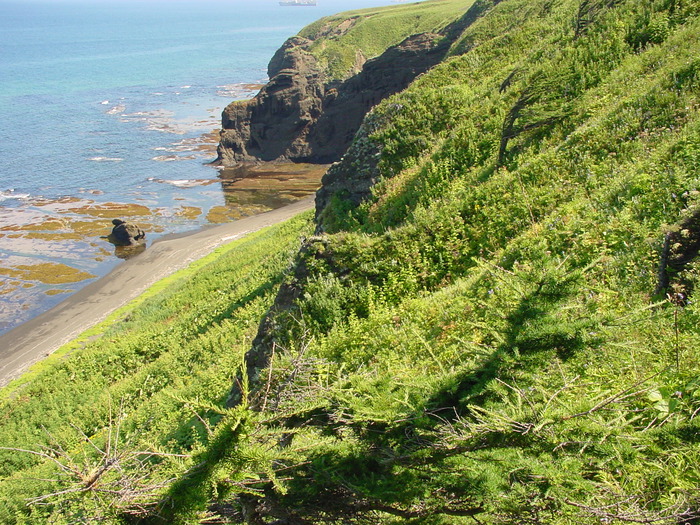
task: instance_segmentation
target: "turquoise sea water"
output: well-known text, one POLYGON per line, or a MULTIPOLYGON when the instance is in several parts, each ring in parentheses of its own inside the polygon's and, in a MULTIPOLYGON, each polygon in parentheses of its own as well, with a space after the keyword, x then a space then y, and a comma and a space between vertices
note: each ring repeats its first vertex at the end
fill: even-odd
MULTIPOLYGON (((265 83, 267 62, 284 40, 319 17, 345 10, 391 4, 391 0, 319 0, 317 7, 279 7, 277 0, 101 0, 0 1, 0 333, 49 308, 93 278, 67 284, 39 281, 27 270, 42 262, 60 264, 96 277, 106 274, 119 261, 112 248, 96 234, 74 235, 83 214, 92 221, 100 218, 104 206, 136 204, 157 211, 151 219, 149 240, 166 233, 186 231, 207 223, 207 211, 224 203, 221 187, 216 182, 218 172, 207 164, 215 155, 202 145, 202 135, 218 127, 222 110, 231 100, 250 97, 255 91, 245 84, 265 83), (180 212, 191 207, 203 210, 197 218, 180 212), (64 236, 60 239, 49 236, 46 225, 64 236)), ((105 233, 111 226, 105 213, 105 233)))

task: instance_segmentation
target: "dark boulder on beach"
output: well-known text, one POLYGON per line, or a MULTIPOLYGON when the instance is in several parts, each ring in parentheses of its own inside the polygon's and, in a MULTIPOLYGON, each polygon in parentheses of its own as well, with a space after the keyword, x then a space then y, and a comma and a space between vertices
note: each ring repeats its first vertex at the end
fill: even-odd
POLYGON ((121 246, 128 246, 141 243, 145 240, 145 232, 140 228, 137 225, 128 223, 119 219, 114 219, 112 222, 114 226, 110 235, 109 239, 113 244, 121 246))

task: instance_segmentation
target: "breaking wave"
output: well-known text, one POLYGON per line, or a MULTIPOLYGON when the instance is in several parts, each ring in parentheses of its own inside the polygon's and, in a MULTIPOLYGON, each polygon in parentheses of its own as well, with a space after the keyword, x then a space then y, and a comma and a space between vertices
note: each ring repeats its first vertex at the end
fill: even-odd
POLYGON ((26 200, 30 198, 30 194, 19 193, 15 193, 15 189, 9 189, 4 191, 0 189, 0 202, 11 200, 26 200))
POLYGON ((176 180, 172 180, 153 178, 147 179, 152 182, 167 184, 180 188, 190 188, 200 186, 204 186, 216 183, 218 181, 215 179, 194 179, 176 180))

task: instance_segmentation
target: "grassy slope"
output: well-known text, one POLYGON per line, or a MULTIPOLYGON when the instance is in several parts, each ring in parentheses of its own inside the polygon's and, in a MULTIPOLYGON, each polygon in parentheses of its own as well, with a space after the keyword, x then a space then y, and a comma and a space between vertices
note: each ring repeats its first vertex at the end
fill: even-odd
MULTIPOLYGON (((249 416, 247 429, 225 446, 256 451, 231 467, 236 482, 222 482, 222 472, 199 480, 198 488, 217 486, 222 501, 243 502, 249 514, 334 523, 471 523, 473 514, 483 523, 678 523, 697 513, 700 481, 700 369, 697 355, 699 308, 694 298, 684 308, 653 294, 664 233, 696 209, 700 188, 698 176, 700 76, 698 3, 622 1, 609 8, 604 2, 505 0, 465 32, 449 60, 373 111, 373 141, 381 152, 382 179, 371 201, 346 217, 345 226, 309 251, 305 261, 310 270, 297 310, 279 318, 278 346, 288 352, 276 357, 263 388, 266 410, 249 416), (285 449, 273 446, 288 431, 285 449)), ((689 265, 683 277, 686 292, 698 284, 695 266, 689 265)), ((181 512, 185 522, 197 513, 193 504, 181 512)))
MULTIPOLYGON (((304 289, 295 309, 277 318, 275 355, 262 381, 236 409, 222 409, 228 383, 248 340, 236 339, 237 324, 183 316, 180 330, 165 330, 169 348, 181 347, 181 332, 194 325, 223 339, 192 343, 198 363, 227 356, 203 382, 173 367, 171 378, 180 390, 141 404, 138 393, 149 377, 126 372, 130 395, 117 384, 111 399, 134 402, 126 425, 137 438, 123 450, 184 451, 189 457, 150 459, 136 453, 123 461, 145 478, 128 486, 147 485, 143 499, 92 490, 63 498, 64 506, 49 507, 57 520, 100 512, 118 517, 158 498, 161 523, 196 523, 215 514, 259 524, 285 518, 291 523, 475 523, 508 524, 691 523, 700 495, 700 365, 698 356, 700 307, 694 297, 683 307, 653 294, 664 233, 696 210, 700 193, 700 26, 697 1, 663 0, 582 3, 576 0, 503 0, 470 27, 453 48, 453 57, 374 110, 371 141, 380 149, 382 178, 371 201, 349 213, 340 205, 334 224, 345 224, 303 255, 310 274, 296 284, 304 289), (200 407, 201 422, 187 406, 200 407)), ((4 482, 2 496, 14 510, 20 494, 43 489, 36 484, 4 482)), ((21 425, 26 397, 5 404, 3 429, 21 425)), ((128 355, 153 352, 148 336, 158 324, 135 331, 128 355)), ((74 451, 80 435, 56 423, 57 440, 74 451)), ((697 287, 697 267, 691 263, 680 280, 686 293, 697 287)), ((259 301, 246 318, 248 334, 269 301, 259 301)), ((6 455, 1 465, 24 467, 27 455, 6 455)), ((48 463, 13 476, 47 476, 48 463)), ((109 401, 103 397, 100 428, 109 428, 109 401)), ((22 437, 25 446, 47 434, 33 423, 34 438, 22 437)), ((256 289, 268 278, 253 268, 256 289)), ((224 304, 248 303, 229 296, 224 304)), ((36 422, 47 413, 36 407, 36 422)), ((275 245, 259 244, 259 254, 275 245)), ((35 508, 36 522, 47 516, 35 508)))
POLYGON ((102 502, 117 500, 128 492, 134 497, 129 505, 138 507, 143 499, 138 492, 152 499, 166 479, 182 474, 191 464, 187 457, 201 448, 208 438, 208 429, 222 418, 227 393, 261 317, 269 307, 280 279, 309 224, 308 214, 234 242, 188 270, 176 274, 160 292, 120 311, 118 316, 82 346, 3 389, 4 399, 0 404, 0 444, 5 447, 42 451, 67 467, 60 475, 52 462, 33 454, 6 450, 0 451, 0 523, 26 522, 45 523, 49 520, 70 523, 86 522, 119 511, 102 502), (84 489, 91 474, 106 465, 110 466, 90 493, 75 504, 70 495, 48 498, 52 506, 25 509, 25 500, 64 490, 84 489), (123 450, 148 452, 137 456, 120 456, 123 450), (56 482, 39 482, 38 478, 60 480, 56 482))
POLYGON ((342 80, 355 73, 353 69, 358 51, 367 59, 374 58, 391 46, 399 43, 410 35, 426 32, 437 32, 460 16, 472 4, 471 0, 428 0, 423 2, 404 5, 351 11, 323 18, 303 29, 299 34, 314 41, 310 49, 327 71, 330 78, 342 80))

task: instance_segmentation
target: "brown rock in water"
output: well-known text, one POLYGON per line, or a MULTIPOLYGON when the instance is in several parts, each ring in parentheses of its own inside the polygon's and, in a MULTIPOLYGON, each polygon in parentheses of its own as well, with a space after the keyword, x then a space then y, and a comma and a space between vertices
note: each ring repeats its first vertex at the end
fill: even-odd
POLYGON ((121 246, 130 246, 144 241, 146 233, 134 224, 130 224, 117 218, 112 221, 114 227, 108 239, 114 244, 121 246))

